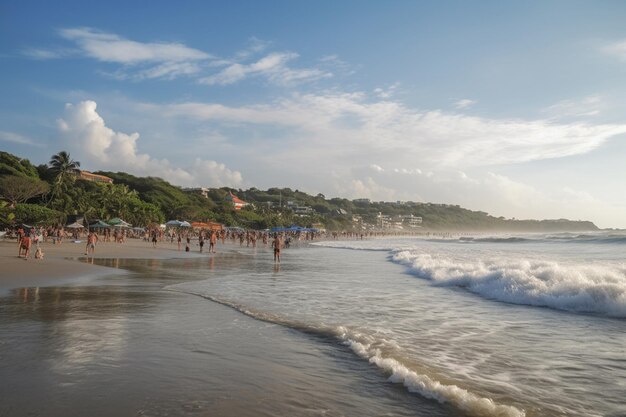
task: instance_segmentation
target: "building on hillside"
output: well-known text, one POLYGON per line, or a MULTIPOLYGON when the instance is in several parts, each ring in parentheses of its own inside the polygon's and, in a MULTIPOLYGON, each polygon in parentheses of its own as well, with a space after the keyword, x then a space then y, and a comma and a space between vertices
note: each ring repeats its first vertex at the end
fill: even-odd
POLYGON ((385 229, 390 227, 392 221, 391 216, 387 215, 383 215, 380 211, 377 216, 377 226, 381 229, 385 229))
POLYGON ((420 216, 415 216, 412 214, 407 215, 401 216, 402 223, 412 228, 421 227, 422 223, 422 217, 420 216))
POLYGON ((113 179, 102 175, 94 174, 90 172, 81 170, 78 175, 78 178, 81 179, 93 182, 106 183, 112 184, 113 183, 113 179))
POLYGON ((294 214, 301 216, 310 215, 314 214, 315 212, 316 211, 312 208, 307 206, 297 206, 293 207, 294 214))
POLYGON ((351 200, 356 204, 370 204, 371 202, 372 201, 368 198, 360 198, 358 199, 351 200))
POLYGON ((199 194, 203 196, 204 198, 208 198, 209 189, 207 188, 201 187, 198 187, 194 188, 182 188, 183 192, 199 194))
POLYGON ((226 196, 225 200, 231 202, 236 210, 239 210, 244 207, 249 206, 249 203, 246 202, 242 200, 237 197, 231 192, 230 191, 228 196, 226 196))

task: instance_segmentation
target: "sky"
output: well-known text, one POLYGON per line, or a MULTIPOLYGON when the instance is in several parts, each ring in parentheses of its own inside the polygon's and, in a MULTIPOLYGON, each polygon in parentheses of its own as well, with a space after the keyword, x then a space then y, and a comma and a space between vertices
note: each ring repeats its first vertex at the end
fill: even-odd
POLYGON ((428 1, 388 0, 116 2, 0 0, 0 148, 38 164, 47 163, 52 155, 64 149, 87 170, 123 171, 142 176, 159 176, 179 186, 250 188, 286 187, 324 196, 393 201, 415 201, 453 204, 507 218, 591 220, 601 228, 626 228, 626 1, 428 1))

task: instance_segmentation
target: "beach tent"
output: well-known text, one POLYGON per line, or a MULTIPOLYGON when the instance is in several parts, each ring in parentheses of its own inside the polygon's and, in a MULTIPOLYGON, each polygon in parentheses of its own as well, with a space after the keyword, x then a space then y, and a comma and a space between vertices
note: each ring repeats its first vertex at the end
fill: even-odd
POLYGON ((181 227, 182 222, 178 220, 171 220, 165 223, 166 228, 167 227, 181 227))
POLYGON ((98 221, 90 225, 89 226, 90 229, 101 228, 108 228, 112 227, 108 224, 100 220, 98 220, 98 221))
POLYGON ((179 227, 192 227, 190 223, 186 221, 184 221, 180 223, 179 227))
POLYGON ((85 227, 81 224, 77 222, 75 222, 69 225, 66 225, 65 228, 72 229, 76 229, 83 228, 85 227))

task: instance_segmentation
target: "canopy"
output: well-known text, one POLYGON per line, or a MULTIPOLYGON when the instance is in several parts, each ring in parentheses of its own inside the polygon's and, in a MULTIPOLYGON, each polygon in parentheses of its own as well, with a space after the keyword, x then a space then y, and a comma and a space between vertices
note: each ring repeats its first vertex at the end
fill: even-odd
POLYGON ((129 227, 132 225, 128 223, 121 219, 116 217, 116 218, 111 219, 107 222, 111 225, 115 227, 129 227))
POLYGON ((222 224, 213 222, 193 222, 192 224, 191 222, 191 227, 199 229, 220 230, 223 228, 222 224))
POLYGON ((293 225, 290 227, 275 227, 271 229, 271 232, 318 232, 319 230, 320 229, 312 228, 306 228, 298 226, 293 225))
POLYGON ((69 225, 66 225, 65 228, 72 229, 76 229, 83 228, 85 227, 81 224, 77 222, 75 222, 69 225))
POLYGON ((89 224, 89 228, 108 228, 112 227, 108 224, 100 220, 98 220, 98 221, 90 225, 89 224))

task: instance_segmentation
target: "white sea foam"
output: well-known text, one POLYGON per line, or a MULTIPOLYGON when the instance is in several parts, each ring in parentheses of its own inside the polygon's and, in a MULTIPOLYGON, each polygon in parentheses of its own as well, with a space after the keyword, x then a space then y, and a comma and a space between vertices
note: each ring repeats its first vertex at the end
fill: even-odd
POLYGON ((389 375, 388 380, 393 383, 402 383, 408 391, 439 402, 451 404, 471 416, 480 417, 525 417, 525 412, 514 407, 497 403, 489 398, 483 397, 455 385, 443 384, 432 377, 412 370, 397 359, 382 356, 381 349, 397 349, 395 342, 382 339, 377 339, 371 335, 341 326, 335 327, 322 324, 307 323, 290 319, 276 314, 257 310, 232 301, 210 295, 186 290, 187 284, 165 287, 170 290, 199 296, 232 308, 255 319, 287 327, 318 336, 332 338, 347 346, 360 357, 370 362, 389 375))
POLYGON ((444 253, 431 254, 416 250, 399 249, 392 252, 391 259, 395 262, 408 266, 411 272, 419 277, 428 279, 437 285, 465 287, 470 291, 488 298, 510 303, 549 307, 563 310, 601 314, 616 317, 626 317, 626 265, 617 263, 602 264, 563 263, 534 259, 514 259, 504 256, 499 256, 476 258, 463 258, 444 253))
POLYGON ((514 407, 496 403, 491 398, 482 397, 455 385, 443 384, 427 375, 413 371, 396 359, 382 356, 380 349, 374 347, 370 344, 353 340, 348 332, 344 330, 339 336, 341 340, 353 350, 356 354, 389 374, 389 381, 393 383, 401 383, 411 392, 419 394, 424 397, 435 400, 441 403, 449 403, 472 416, 525 417, 525 412, 514 407))

